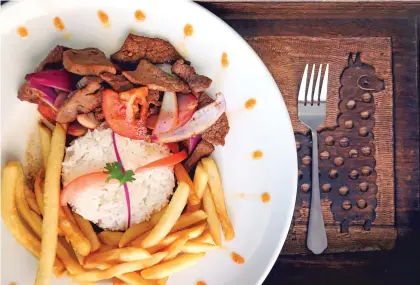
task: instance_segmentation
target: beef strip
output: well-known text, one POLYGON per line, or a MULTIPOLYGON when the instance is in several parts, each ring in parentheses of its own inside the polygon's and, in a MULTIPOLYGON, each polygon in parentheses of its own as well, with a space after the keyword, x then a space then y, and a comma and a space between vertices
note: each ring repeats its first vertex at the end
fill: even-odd
POLYGON ((185 61, 181 59, 176 61, 172 67, 172 72, 178 76, 182 79, 187 82, 193 93, 198 94, 198 93, 203 91, 209 87, 211 85, 212 81, 211 79, 203 75, 199 75, 196 73, 194 68, 183 62, 185 61))
POLYGON ((47 56, 37 67, 34 71, 34 72, 38 72, 47 69, 45 68, 49 66, 56 67, 51 69, 57 69, 61 67, 62 65, 63 59, 63 55, 64 51, 68 49, 68 48, 58 45, 54 47, 54 49, 49 52, 47 56))
POLYGON ((108 72, 100 73, 100 77, 106 82, 117 92, 123 92, 132 89, 134 86, 131 82, 126 79, 123 75, 116 75, 108 72))
POLYGON ((209 156, 214 150, 214 146, 210 143, 204 140, 201 140, 196 147, 192 154, 185 160, 183 164, 187 171, 190 172, 193 170, 196 165, 201 159, 201 158, 209 156))
MULTIPOLYGON (((61 46, 57 45, 54 49, 49 52, 46 58, 44 58, 40 64, 34 69, 34 72, 39 72, 43 70, 49 66, 58 67, 62 66, 63 52, 68 48, 61 46)), ((18 91, 18 98, 23 101, 27 101, 31 103, 38 103, 39 99, 43 94, 42 92, 34 88, 30 87, 29 82, 24 82, 20 87, 18 91)))
POLYGON ((123 63, 136 63, 142 59, 146 59, 153 63, 170 63, 182 58, 173 46, 167 41, 160 39, 156 38, 152 38, 141 36, 135 35, 130 33, 127 37, 125 41, 120 50, 115 53, 111 56, 112 60, 123 63))
POLYGON ((74 73, 80 75, 98 75, 104 72, 109 72, 115 75, 116 71, 115 66, 108 60, 103 52, 96 48, 87 48, 79 50, 73 49, 66 50, 63 54, 63 62, 64 66, 69 72, 74 73))
MULTIPOLYGON (((228 119, 225 112, 215 123, 202 134, 202 138, 212 144, 217 145, 225 145, 225 138, 228 133, 230 129, 228 119)), ((206 106, 214 101, 208 95, 201 91, 198 98, 198 110, 206 106)))
POLYGON ((160 110, 160 108, 156 106, 155 106, 151 105, 153 106, 149 106, 148 112, 148 116, 152 115, 159 114, 160 110))
POLYGON ((31 103, 38 103, 40 97, 44 96, 42 92, 37 89, 31 87, 29 83, 30 82, 26 82, 19 88, 18 93, 18 98, 23 101, 27 101, 31 103))
POLYGON ((147 98, 147 102, 156 106, 161 106, 161 102, 159 101, 160 97, 160 91, 154 90, 149 90, 147 98))
POLYGON ((163 71, 146 60, 141 60, 136 70, 134 71, 124 71, 123 74, 131 83, 142 85, 146 85, 150 90, 166 91, 186 93, 190 91, 188 85, 183 81, 163 71))
POLYGON ((101 121, 103 121, 105 118, 104 113, 102 109, 102 106, 99 106, 95 108, 93 112, 94 112, 94 116, 96 120, 101 121))
POLYGON ((101 90, 99 90, 101 87, 100 83, 92 79, 86 86, 71 93, 66 101, 59 109, 57 113, 56 121, 60 123, 66 123, 74 121, 79 113, 88 113, 93 110, 101 104, 101 90))
POLYGON ((81 89, 89 85, 89 84, 93 84, 97 83, 99 84, 103 82, 103 79, 97 76, 87 76, 83 77, 78 81, 76 85, 77 89, 81 89))
POLYGON ((228 119, 226 113, 223 113, 219 119, 209 128, 202 134, 202 138, 210 143, 211 143, 215 145, 222 145, 222 147, 225 143, 225 138, 228 133, 230 128, 229 125, 228 119))
POLYGON ((205 93, 203 92, 202 92, 198 94, 198 104, 197 106, 199 110, 215 101, 205 93))

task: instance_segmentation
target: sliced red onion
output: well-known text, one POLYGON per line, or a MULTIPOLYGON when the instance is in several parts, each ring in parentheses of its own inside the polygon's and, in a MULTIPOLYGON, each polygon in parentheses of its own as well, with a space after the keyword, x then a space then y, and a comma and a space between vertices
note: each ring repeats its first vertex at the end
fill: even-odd
POLYGON ((187 141, 187 146, 189 156, 192 153, 200 141, 201 141, 202 137, 201 135, 195 135, 197 136, 190 137, 187 141))
POLYGON ((72 91, 72 82, 70 73, 65 70, 44 70, 39 72, 27 74, 25 78, 27 80, 32 84, 33 83, 45 86, 50 87, 69 92, 72 91))
POLYGON ((69 93, 62 91, 60 91, 56 98, 54 102, 54 104, 57 109, 61 107, 64 103, 68 97, 69 93))
MULTIPOLYGON (((126 202, 128 213, 127 224, 127 228, 129 228, 131 224, 131 209, 130 196, 127 183, 124 183, 123 185, 125 193, 126 202)), ((113 143, 114 149, 118 163, 122 166, 122 170, 124 174, 125 171, 125 169, 124 167, 119 153, 115 136, 115 132, 112 132, 113 143)))
POLYGON ((44 102, 56 111, 57 109, 54 104, 57 96, 55 92, 52 88, 48 87, 35 83, 30 82, 30 87, 38 90, 44 94, 45 95, 40 98, 39 99, 44 102))
POLYGON ((175 129, 178 119, 178 103, 176 94, 173 92, 165 92, 164 94, 162 103, 158 118, 153 131, 154 134, 165 133, 170 132, 175 129))
POLYGON ((177 142, 185 140, 197 135, 201 134, 215 123, 219 118, 225 111, 226 107, 226 103, 224 98, 222 94, 218 93, 214 102, 195 112, 192 118, 183 126, 174 130, 173 132, 161 134, 154 134, 152 137, 152 141, 160 143, 177 142))

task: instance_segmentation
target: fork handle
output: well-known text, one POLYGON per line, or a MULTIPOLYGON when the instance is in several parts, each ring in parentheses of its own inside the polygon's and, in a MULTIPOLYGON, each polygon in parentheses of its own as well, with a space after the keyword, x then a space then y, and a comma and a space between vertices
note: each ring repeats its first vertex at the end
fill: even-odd
POLYGON ((309 221, 308 233, 307 240, 307 247, 315 254, 319 254, 323 252, 327 247, 327 237, 323 218, 320 197, 319 172, 318 163, 318 140, 317 135, 318 135, 316 130, 312 130, 312 174, 311 199, 309 221))

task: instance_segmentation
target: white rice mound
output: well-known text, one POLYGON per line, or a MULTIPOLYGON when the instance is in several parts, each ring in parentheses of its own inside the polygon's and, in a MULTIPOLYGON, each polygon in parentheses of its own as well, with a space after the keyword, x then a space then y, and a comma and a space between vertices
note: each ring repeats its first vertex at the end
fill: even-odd
MULTIPOLYGON (((102 228, 112 230, 125 230, 127 226, 127 207, 124 188, 116 183, 101 185, 90 185, 83 191, 78 192, 69 202, 74 211, 102 228)), ((79 176, 93 172, 103 171, 106 164, 117 161, 114 149, 111 129, 90 131, 85 135, 77 139, 67 148, 62 170, 63 185, 65 186, 79 176)), ((135 181, 127 183, 130 195, 131 205, 131 224, 136 224, 149 219, 152 214, 167 205, 175 185, 173 167, 161 167, 135 174, 135 181)), ((169 150, 166 146, 127 138, 115 134, 118 150, 125 170, 134 170, 138 167, 169 155, 169 150)))

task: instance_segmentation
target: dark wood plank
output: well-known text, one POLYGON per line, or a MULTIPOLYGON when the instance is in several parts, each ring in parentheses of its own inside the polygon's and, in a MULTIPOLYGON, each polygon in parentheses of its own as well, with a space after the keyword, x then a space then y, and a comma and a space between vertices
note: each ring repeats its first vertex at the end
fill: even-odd
POLYGON ((224 19, 287 19, 318 18, 331 19, 335 18, 342 19, 346 18, 350 19, 359 18, 404 18, 418 15, 420 7, 420 2, 416 1, 408 2, 396 1, 384 3, 376 2, 367 2, 351 3, 352 1, 337 3, 303 2, 291 2, 287 3, 283 2, 261 3, 239 2, 213 2, 209 3, 197 1, 204 7, 224 19))
POLYGON ((374 36, 391 37, 393 52, 394 100, 395 165, 396 209, 396 222, 399 236, 395 250, 383 252, 333 254, 317 256, 281 256, 264 284, 270 285, 283 284, 417 284, 420 265, 420 216, 419 167, 419 74, 420 2, 388 3, 200 3, 206 8, 222 18, 242 36, 316 36, 325 37, 346 36, 374 36))

